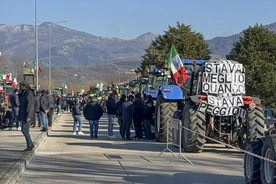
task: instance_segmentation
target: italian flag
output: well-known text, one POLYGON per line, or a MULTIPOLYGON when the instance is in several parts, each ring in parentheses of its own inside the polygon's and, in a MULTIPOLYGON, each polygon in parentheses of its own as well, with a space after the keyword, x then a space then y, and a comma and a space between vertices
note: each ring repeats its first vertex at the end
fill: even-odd
POLYGON ((168 69, 171 69, 175 83, 178 86, 182 86, 187 78, 189 78, 189 75, 188 75, 184 66, 179 56, 179 55, 176 50, 174 45, 172 43, 172 45, 169 52, 167 62, 168 69), (180 77, 182 77, 182 81, 178 81, 179 76, 180 77))
POLYGON ((15 88, 16 88, 17 84, 17 80, 16 77, 15 77, 12 83, 12 87, 15 88))
POLYGON ((7 81, 12 80, 12 74, 10 73, 8 74, 0 74, 0 80, 9 80, 7 81))

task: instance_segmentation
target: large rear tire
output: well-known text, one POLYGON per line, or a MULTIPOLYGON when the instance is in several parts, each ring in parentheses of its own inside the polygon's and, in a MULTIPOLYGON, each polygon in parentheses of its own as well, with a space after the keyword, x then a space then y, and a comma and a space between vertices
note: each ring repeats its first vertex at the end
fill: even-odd
MULTIPOLYGON (((260 168, 261 166, 260 161, 261 163, 260 159, 247 154, 245 154, 244 159, 244 170, 245 182, 248 184, 259 184, 261 183, 260 172, 260 168)), ((257 140, 248 144, 247 145, 246 150, 253 153, 257 155, 261 155, 261 151, 263 144, 263 142, 259 140, 257 140)))
POLYGON ((261 137, 264 136, 265 132, 264 113, 263 109, 261 107, 257 107, 251 110, 248 110, 247 115, 247 122, 246 126, 247 128, 246 135, 247 143, 254 142, 257 137, 261 137))
POLYGON ((164 100, 161 95, 159 95, 156 102, 155 115, 155 133, 156 141, 159 142, 166 142, 167 138, 167 125, 170 118, 173 118, 174 114, 177 110, 177 102, 167 101, 164 100))
MULTIPOLYGON (((185 105, 183 112, 183 116, 182 120, 183 126, 187 128, 197 132, 203 135, 205 135, 206 129, 206 118, 205 114, 199 111, 197 111, 197 106, 192 102, 188 101, 185 105)), ((194 153, 202 152, 203 147, 205 142, 205 138, 197 134, 184 129, 182 138, 183 146, 184 150, 188 152, 196 152, 194 153)))
MULTIPOLYGON (((261 178, 262 184, 272 184, 276 183, 276 164, 273 163, 268 161, 262 160, 261 161, 261 178)), ((276 160, 276 134, 271 134, 265 141, 262 150, 262 157, 264 157, 272 160, 276 160)))

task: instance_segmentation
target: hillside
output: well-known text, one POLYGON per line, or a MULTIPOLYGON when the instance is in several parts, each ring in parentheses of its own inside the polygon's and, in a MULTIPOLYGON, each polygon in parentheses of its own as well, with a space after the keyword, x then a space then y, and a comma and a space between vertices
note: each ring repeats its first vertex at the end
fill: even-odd
MULTIPOLYGON (((39 47, 39 64, 43 70, 39 75, 47 81, 48 75, 48 59, 49 49, 48 30, 50 27, 51 37, 51 60, 53 68, 52 77, 59 83, 63 82, 80 84, 98 81, 109 83, 112 81, 125 80, 135 77, 135 75, 125 75, 125 79, 120 79, 124 73, 139 67, 141 62, 141 57, 145 52, 145 50, 156 36, 156 34, 150 33, 146 33, 141 35, 136 38, 128 40, 123 39, 102 37, 83 32, 46 22, 38 25, 39 47), (74 74, 84 77, 77 80, 74 74)), ((4 67, 6 71, 13 72, 17 71, 25 61, 31 67, 35 57, 35 30, 33 25, 21 25, 13 26, 4 24, 0 24, 0 51, 5 61, 4 67)), ((216 37, 207 41, 212 52, 212 58, 223 57, 228 54, 233 46, 233 43, 238 41, 242 33, 237 34, 225 37, 216 37)), ((276 32, 276 22, 265 26, 270 30, 276 32)))
MULTIPOLYGON (((241 33, 225 37, 216 37, 210 40, 207 40, 207 44, 208 43, 211 50, 212 50, 212 54, 225 55, 226 55, 229 53, 233 46, 233 42, 234 43, 238 41, 240 36, 242 36, 242 31, 241 33)), ((265 26, 265 27, 272 31, 276 33, 276 22, 273 23, 265 26)))

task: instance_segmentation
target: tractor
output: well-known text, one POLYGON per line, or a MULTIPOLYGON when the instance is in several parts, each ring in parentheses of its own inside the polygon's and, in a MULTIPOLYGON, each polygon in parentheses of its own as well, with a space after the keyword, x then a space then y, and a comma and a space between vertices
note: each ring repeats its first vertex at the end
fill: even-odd
POLYGON ((144 94, 147 89, 148 91, 149 79, 150 79, 148 75, 143 75, 139 77, 138 76, 137 82, 138 80, 138 85, 139 87, 138 92, 143 95, 144 94))
MULTIPOLYGON (((183 92, 182 91, 186 88, 182 87, 178 87, 175 82, 172 78, 170 73, 167 69, 163 68, 164 69, 155 69, 153 73, 153 80, 151 80, 151 90, 146 92, 151 95, 156 99, 154 123, 155 127, 155 136, 157 142, 165 142, 167 134, 167 123, 169 119, 174 117, 176 112, 183 106, 184 100, 183 92)), ((187 72, 191 71, 193 60, 181 60, 187 72)), ((203 64, 206 61, 202 60, 196 60, 196 63, 199 65, 203 64)), ((178 80, 182 80, 180 77, 178 80)))
POLYGON ((139 90, 139 83, 137 79, 131 79, 133 80, 129 80, 129 92, 138 92, 139 90))
POLYGON ((156 68, 151 72, 150 73, 148 85, 148 89, 143 92, 147 95, 151 95, 154 101, 155 100, 157 99, 158 92, 161 86, 168 84, 168 80, 170 76, 166 74, 166 72, 167 70, 163 68, 162 69, 158 69, 156 68))
POLYGON ((260 137, 251 142, 247 145, 246 150, 252 153, 265 158, 261 159, 245 153, 244 160, 244 170, 245 182, 248 184, 271 184, 276 183, 276 163, 275 165, 276 157, 276 124, 275 109, 265 109, 265 123, 267 127, 264 137, 260 137), (264 159, 274 160, 274 163, 271 162, 264 159))
POLYGON ((182 116, 182 126, 185 127, 182 132, 183 136, 182 144, 185 151, 190 152, 201 152, 204 146, 206 139, 200 135, 205 135, 232 145, 236 145, 241 148, 245 148, 247 144, 264 135, 264 127, 265 129, 263 109, 260 107, 261 103, 259 98, 245 95, 245 77, 243 65, 235 61, 225 60, 204 61, 200 60, 198 61, 192 61, 191 65, 184 65, 190 76, 181 87, 174 85, 162 86, 159 93, 157 109, 157 122, 160 121, 160 124, 156 131, 159 139, 164 137, 165 128, 167 125, 167 119, 173 116, 173 112, 177 109, 177 102, 182 101, 184 105, 182 116), (165 98, 166 96, 171 98, 168 100, 165 98), (160 119, 158 119, 158 113, 159 115, 160 119))

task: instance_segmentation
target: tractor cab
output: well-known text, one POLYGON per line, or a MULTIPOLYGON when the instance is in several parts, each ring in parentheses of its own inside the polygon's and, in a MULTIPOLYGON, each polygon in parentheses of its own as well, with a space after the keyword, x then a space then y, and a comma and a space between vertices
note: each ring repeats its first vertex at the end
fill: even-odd
POLYGON ((153 99, 156 99, 158 94, 158 92, 161 86, 166 85, 168 84, 170 77, 170 75, 168 75, 168 70, 164 69, 159 69, 155 68, 152 72, 150 72, 149 82, 148 85, 148 89, 143 92, 147 95, 151 95, 153 99))
POLYGON ((150 77, 146 75, 142 75, 144 76, 141 76, 137 79, 139 87, 139 93, 143 95, 146 90, 148 90, 149 85, 150 77))

